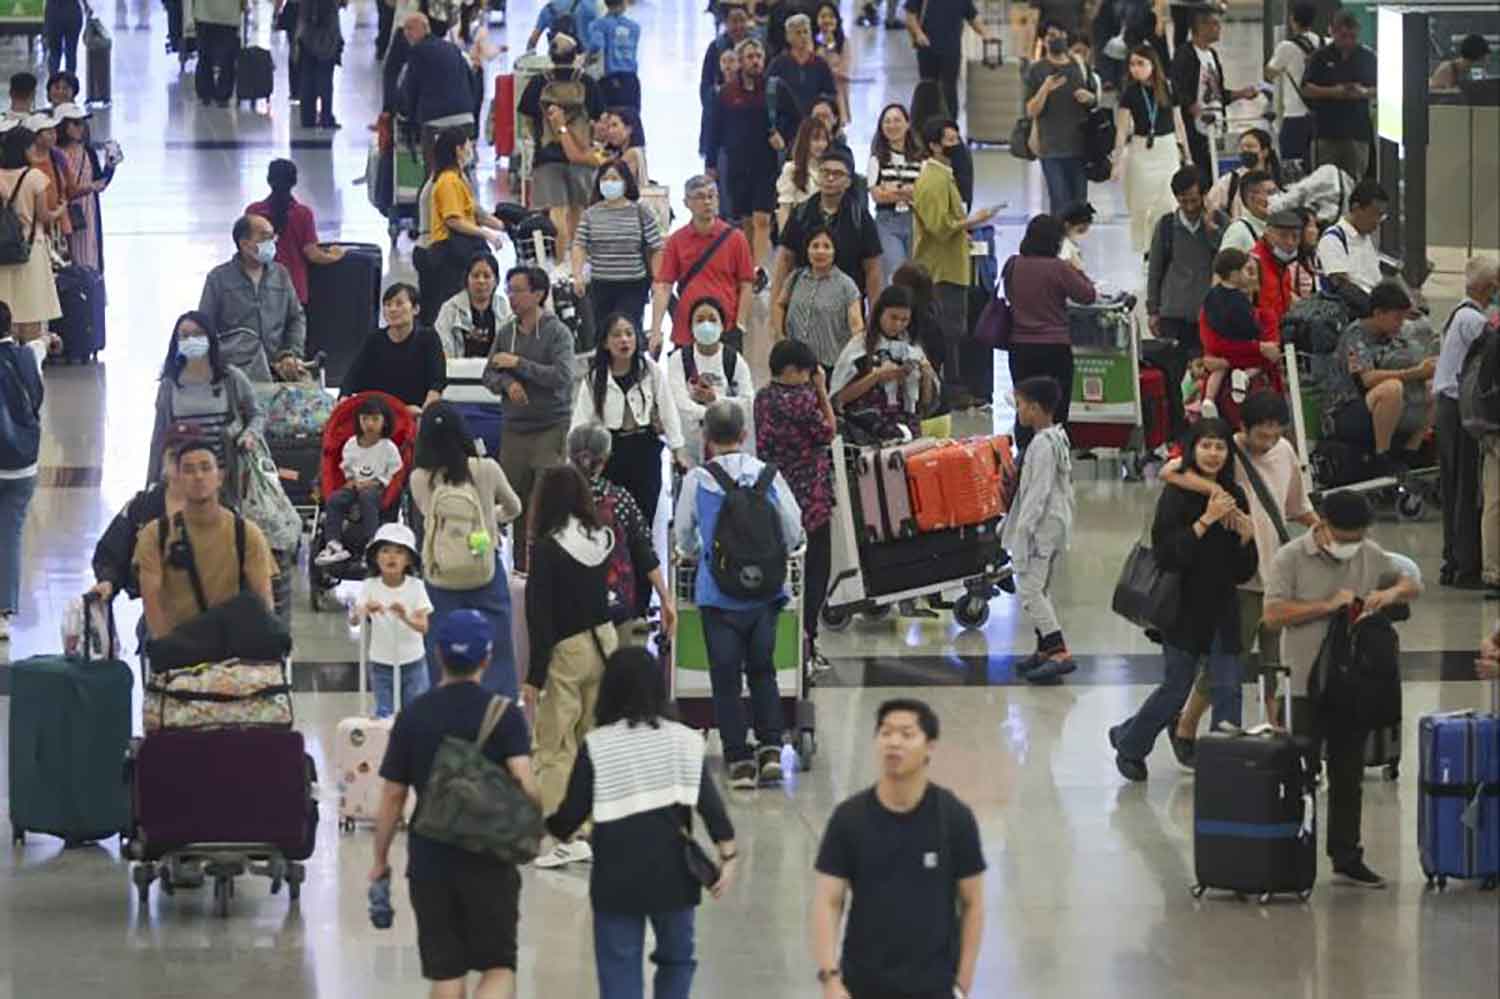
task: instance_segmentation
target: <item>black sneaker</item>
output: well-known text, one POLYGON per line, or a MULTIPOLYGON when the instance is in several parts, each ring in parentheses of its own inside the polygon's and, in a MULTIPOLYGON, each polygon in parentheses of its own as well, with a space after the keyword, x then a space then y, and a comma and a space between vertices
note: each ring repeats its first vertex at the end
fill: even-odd
POLYGON ((755 267, 752 289, 754 293, 758 294, 765 290, 769 285, 770 281, 769 276, 764 267, 755 267))
POLYGON ((1190 772, 1195 770, 1196 750, 1196 740, 1183 737, 1176 732, 1175 725, 1168 728, 1169 742, 1179 765, 1183 770, 1190 772))
POLYGON ((1033 653, 1014 662, 1012 667, 1014 672, 1019 676, 1025 676, 1038 666, 1044 661, 1045 657, 1040 651, 1033 653))
POLYGON ((1038 685, 1056 685, 1062 683, 1062 678, 1076 670, 1076 664, 1070 656, 1065 653, 1061 655, 1052 655, 1045 658, 1026 675, 1027 682, 1038 685))
POLYGON ((1116 752, 1116 767, 1120 774, 1132 782, 1142 782, 1147 780, 1148 772, 1144 761, 1127 757, 1119 751, 1119 744, 1125 728, 1125 722, 1111 727, 1108 731, 1108 739, 1111 746, 1116 752))
POLYGON ((1357 859, 1334 867, 1334 874, 1340 883, 1371 889, 1385 889, 1386 881, 1365 865, 1362 859, 1357 859))

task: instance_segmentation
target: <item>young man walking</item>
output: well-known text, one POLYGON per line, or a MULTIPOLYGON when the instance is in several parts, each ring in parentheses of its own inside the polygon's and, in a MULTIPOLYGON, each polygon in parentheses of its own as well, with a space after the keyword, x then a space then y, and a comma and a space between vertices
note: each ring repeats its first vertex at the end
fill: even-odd
POLYGON ((884 702, 877 711, 875 738, 880 774, 877 784, 839 804, 828 824, 816 860, 817 875, 812 916, 814 957, 824 999, 959 999, 975 995, 974 979, 984 922, 983 873, 986 867, 975 814, 948 790, 929 781, 928 770, 939 735, 939 718, 923 700, 895 699, 884 702), (838 938, 847 903, 848 920, 841 953, 838 938))

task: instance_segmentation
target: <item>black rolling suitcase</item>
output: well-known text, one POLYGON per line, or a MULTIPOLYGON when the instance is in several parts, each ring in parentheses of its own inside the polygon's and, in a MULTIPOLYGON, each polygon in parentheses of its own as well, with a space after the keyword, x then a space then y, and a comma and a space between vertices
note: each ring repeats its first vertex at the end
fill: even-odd
POLYGON ((51 323, 51 327, 63 340, 63 356, 69 363, 93 361, 104 346, 104 292, 102 274, 75 264, 65 267, 56 273, 55 280, 62 315, 51 323))
MULTIPOLYGON (((1257 896, 1263 905, 1275 894, 1296 894, 1305 901, 1314 886, 1317 870, 1315 772, 1312 760, 1290 732, 1292 711, 1290 672, 1286 671, 1284 712, 1289 731, 1270 730, 1269 724, 1244 732, 1206 734, 1197 740, 1194 799, 1194 859, 1196 882, 1191 891, 1196 898, 1209 888, 1257 896)), ((1265 682, 1262 676, 1259 701, 1265 712, 1265 682)))
POLYGON ((82 38, 85 51, 87 86, 87 105, 108 105, 112 98, 112 38, 86 2, 84 3, 87 19, 82 38))
MULTIPOLYGON (((245 44, 237 54, 235 83, 237 100, 254 102, 260 100, 269 100, 274 91, 275 63, 270 51, 262 47, 245 44)), ((241 39, 247 41, 250 37, 247 16, 242 27, 241 39)))
MULTIPOLYGON (((340 385, 367 337, 378 326, 383 260, 382 248, 375 244, 343 243, 344 257, 337 263, 309 268, 309 299, 307 309, 307 351, 310 357, 320 352, 325 355, 325 382, 330 385, 340 385)), ((435 315, 425 319, 431 323, 435 315)))

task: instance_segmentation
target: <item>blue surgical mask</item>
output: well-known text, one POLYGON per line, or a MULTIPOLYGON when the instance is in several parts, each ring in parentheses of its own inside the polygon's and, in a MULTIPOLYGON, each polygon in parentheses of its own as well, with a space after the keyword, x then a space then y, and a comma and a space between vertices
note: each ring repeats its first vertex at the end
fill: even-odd
POLYGON ((600 193, 604 199, 614 199, 622 197, 625 193, 625 184, 623 180, 617 179, 605 179, 600 182, 600 193))
POLYGON ((257 258, 262 265, 269 265, 274 262, 277 251, 277 243, 275 238, 258 243, 256 247, 256 252, 257 258))
POLYGON ((693 332, 695 340, 699 345, 707 347, 718 343, 722 335, 722 325, 716 321, 710 320, 704 320, 694 325, 693 332))
POLYGON ((206 337, 192 337, 178 340, 177 354, 185 361, 200 359, 207 356, 209 352, 209 343, 206 337))

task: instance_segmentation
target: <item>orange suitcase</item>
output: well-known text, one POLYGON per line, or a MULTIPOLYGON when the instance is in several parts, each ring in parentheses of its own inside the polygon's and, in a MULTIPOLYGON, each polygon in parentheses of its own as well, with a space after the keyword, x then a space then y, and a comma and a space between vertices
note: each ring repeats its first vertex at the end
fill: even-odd
POLYGON ((928 532, 975 524, 994 519, 1000 514, 1000 473, 995 448, 989 439, 981 438, 951 443, 911 458, 906 464, 913 511, 919 532, 928 532))
POLYGON ((1015 462, 1012 438, 1008 435, 994 435, 988 439, 996 458, 998 469, 999 513, 1008 514, 1018 485, 1019 477, 1015 462))

